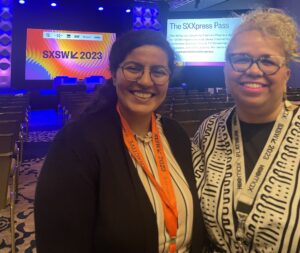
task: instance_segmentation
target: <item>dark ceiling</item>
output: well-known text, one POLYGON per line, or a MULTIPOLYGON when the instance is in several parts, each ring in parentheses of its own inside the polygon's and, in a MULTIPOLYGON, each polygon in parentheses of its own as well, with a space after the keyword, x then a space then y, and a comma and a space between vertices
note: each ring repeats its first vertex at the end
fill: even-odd
MULTIPOLYGON (((60 6, 69 8, 71 6, 81 8, 89 7, 96 8, 100 6, 108 6, 111 8, 122 6, 132 6, 138 3, 145 4, 156 4, 160 6, 164 6, 171 11, 179 11, 183 12, 187 11, 210 10, 238 10, 255 8, 261 6, 269 6, 273 0, 26 0, 26 5, 30 6, 37 7, 49 6, 50 3, 54 1, 60 6)), ((12 0, 17 4, 18 4, 18 0, 12 0)))
MULTIPOLYGON (((168 1, 172 1, 170 0, 26 0, 26 5, 35 5, 44 6, 48 5, 52 2, 56 2, 57 4, 61 6, 80 5, 89 5, 87 6, 96 5, 94 6, 105 5, 113 6, 122 5, 131 5, 135 3, 149 3, 154 4, 152 3, 163 4, 168 4, 168 1)), ((12 0, 17 4, 18 4, 18 0, 12 0)))

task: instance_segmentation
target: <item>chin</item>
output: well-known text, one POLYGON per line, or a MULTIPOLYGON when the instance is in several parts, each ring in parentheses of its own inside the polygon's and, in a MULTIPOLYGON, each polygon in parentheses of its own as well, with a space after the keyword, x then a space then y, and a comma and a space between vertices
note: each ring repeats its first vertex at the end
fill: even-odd
POLYGON ((132 115, 141 116, 145 116, 150 114, 154 111, 150 108, 137 108, 137 105, 136 107, 128 110, 132 115))
POLYGON ((237 107, 243 108, 247 110, 251 109, 255 109, 258 110, 265 107, 269 105, 270 104, 266 101, 256 101, 258 100, 251 101, 248 100, 248 101, 243 100, 245 101, 241 101, 236 103, 237 107))
POLYGON ((131 111, 138 113, 146 113, 153 112, 157 107, 153 105, 149 104, 132 104, 130 107, 131 111))

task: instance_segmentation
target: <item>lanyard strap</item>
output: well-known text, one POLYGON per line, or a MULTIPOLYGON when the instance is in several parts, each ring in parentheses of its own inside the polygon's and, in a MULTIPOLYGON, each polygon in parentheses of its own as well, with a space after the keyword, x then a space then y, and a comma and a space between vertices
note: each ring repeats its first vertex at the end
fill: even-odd
POLYGON ((236 209, 237 205, 237 201, 241 190, 246 183, 245 170, 244 157, 244 153, 241 134, 240 125, 239 121, 236 115, 236 113, 235 112, 232 118, 232 122, 233 150, 233 155, 234 153, 233 159, 234 169, 233 173, 234 177, 234 194, 235 192, 234 201, 234 206, 236 209))
POLYGON ((234 204, 238 218, 239 224, 236 236, 239 237, 244 236, 245 228, 245 222, 252 208, 255 197, 267 174, 268 170, 278 151, 289 126, 293 114, 293 110, 287 110, 284 108, 277 119, 261 154, 246 184, 245 171, 244 155, 240 125, 236 113, 233 115, 232 122, 233 150, 233 160, 234 168, 233 172, 234 176, 234 204))
POLYGON ((244 156, 241 133, 240 125, 238 120, 236 114, 234 114, 232 123, 233 135, 233 145, 235 164, 235 168, 234 172, 235 176, 235 196, 239 195, 238 201, 241 201, 250 206, 252 206, 255 197, 257 193, 259 188, 262 183, 273 160, 287 131, 289 124, 293 114, 293 111, 290 111, 283 109, 280 114, 275 123, 267 141, 261 154, 248 180, 247 184, 245 184, 245 171, 244 156))
POLYGON ((171 253, 176 252, 176 239, 178 224, 177 225, 178 216, 175 193, 173 187, 167 161, 160 136, 155 117, 153 112, 151 121, 152 127, 152 141, 154 152, 155 161, 156 163, 160 181, 160 185, 152 174, 144 158, 142 153, 139 148, 138 143, 133 134, 126 120, 122 115, 117 105, 117 111, 120 117, 122 128, 123 138, 126 146, 128 150, 132 156, 141 167, 154 186, 158 193, 162 201, 165 225, 168 233, 170 237, 170 243, 169 252, 171 253))

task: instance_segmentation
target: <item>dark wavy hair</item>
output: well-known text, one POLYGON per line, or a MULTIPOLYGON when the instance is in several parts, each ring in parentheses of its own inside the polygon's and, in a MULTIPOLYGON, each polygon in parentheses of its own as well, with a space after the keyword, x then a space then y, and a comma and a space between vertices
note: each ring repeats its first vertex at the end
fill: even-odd
MULTIPOLYGON (((120 65, 131 52, 136 48, 146 45, 152 45, 156 46, 160 48, 167 54, 168 60, 168 66, 172 75, 174 68, 174 52, 170 45, 162 33, 156 31, 150 30, 131 30, 118 38, 114 43, 111 49, 109 57, 109 66, 112 77, 115 75, 120 65)), ((111 78, 104 85, 99 88, 95 97, 92 103, 86 108, 85 113, 90 113, 105 110, 111 108, 115 106, 117 102, 117 98, 116 91, 111 78)))

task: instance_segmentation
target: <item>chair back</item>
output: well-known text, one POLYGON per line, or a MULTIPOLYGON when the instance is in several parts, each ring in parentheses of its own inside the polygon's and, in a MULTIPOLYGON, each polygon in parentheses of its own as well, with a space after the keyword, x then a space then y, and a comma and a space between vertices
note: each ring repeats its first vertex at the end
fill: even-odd
POLYGON ((14 133, 0 133, 0 154, 7 153, 13 153, 14 151, 16 137, 14 133))
POLYGON ((6 134, 0 134, 0 209, 5 208, 7 204, 7 194, 10 176, 11 167, 12 161, 12 157, 14 150, 15 141, 15 137, 13 133, 10 133, 6 134))
POLYGON ((20 121, 14 120, 0 120, 0 134, 3 134, 14 133, 16 136, 17 139, 21 130, 21 126, 19 122, 20 121))
POLYGON ((17 120, 21 122, 24 122, 25 118, 25 116, 23 112, 18 112, 19 111, 15 112, 0 112, 0 120, 17 120))

